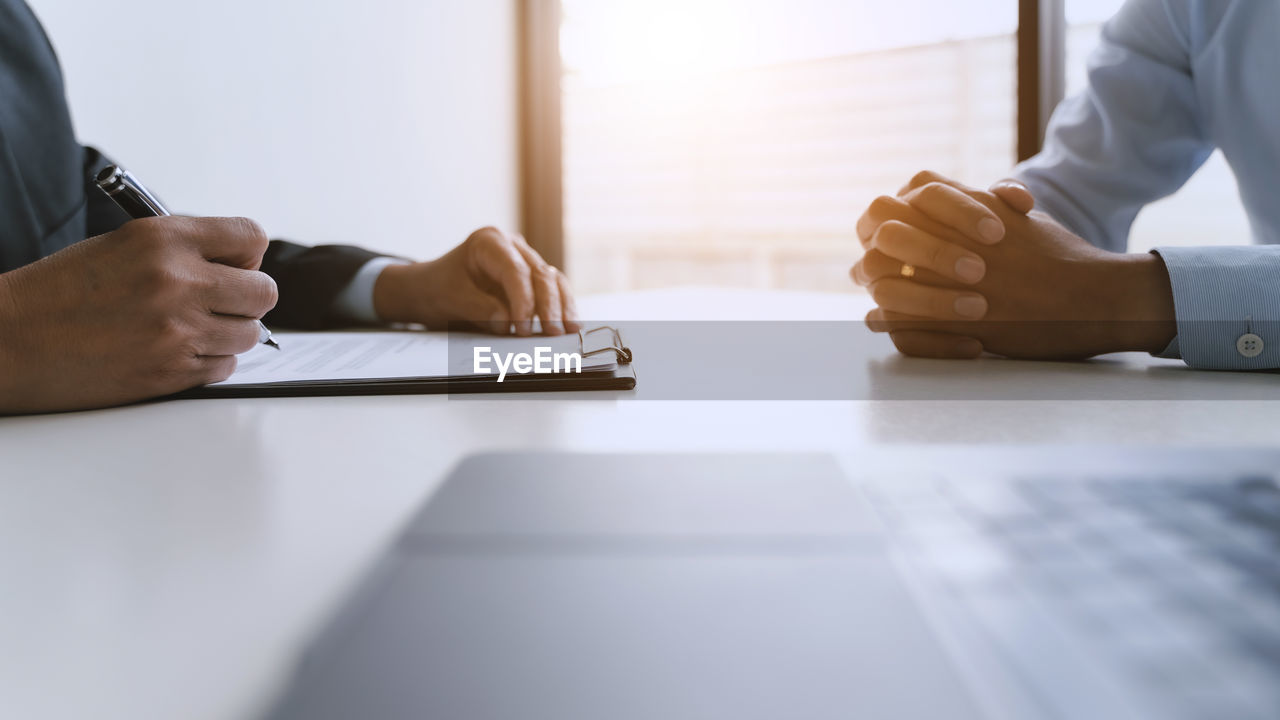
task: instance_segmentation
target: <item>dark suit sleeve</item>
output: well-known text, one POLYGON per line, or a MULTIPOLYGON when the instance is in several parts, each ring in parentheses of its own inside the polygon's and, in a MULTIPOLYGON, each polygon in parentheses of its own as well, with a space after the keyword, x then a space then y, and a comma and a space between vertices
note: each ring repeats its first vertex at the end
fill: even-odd
MULTIPOLYGON (((333 245, 309 247, 281 240, 272 240, 264 257, 261 269, 277 281, 279 300, 276 306, 263 320, 271 326, 308 330, 315 330, 351 324, 334 315, 333 308, 337 297, 364 264, 380 255, 357 247, 333 245)), ((93 184, 92 177, 112 161, 95 149, 85 147, 85 169, 87 205, 87 238, 116 230, 131 218, 93 184)))
POLYGON ((276 281, 279 292, 279 300, 275 308, 263 319, 268 325, 307 330, 315 330, 351 324, 334 315, 333 310, 336 298, 351 281, 364 264, 381 255, 356 247, 335 245, 308 247, 281 240, 272 240, 263 261, 261 269, 276 281))

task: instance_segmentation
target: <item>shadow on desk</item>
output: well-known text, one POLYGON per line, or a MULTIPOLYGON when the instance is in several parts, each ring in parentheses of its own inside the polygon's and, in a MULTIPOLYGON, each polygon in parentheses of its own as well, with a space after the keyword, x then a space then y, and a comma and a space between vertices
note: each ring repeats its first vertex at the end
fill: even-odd
POLYGON ((898 354, 887 336, 871 334, 861 322, 634 322, 622 324, 623 336, 635 355, 636 391, 616 396, 644 400, 1036 400, 1280 400, 1280 380, 1275 373, 1236 373, 1193 370, 1178 362, 1130 352, 1082 362, 1019 361, 990 357, 972 361, 951 361, 908 358, 898 354))

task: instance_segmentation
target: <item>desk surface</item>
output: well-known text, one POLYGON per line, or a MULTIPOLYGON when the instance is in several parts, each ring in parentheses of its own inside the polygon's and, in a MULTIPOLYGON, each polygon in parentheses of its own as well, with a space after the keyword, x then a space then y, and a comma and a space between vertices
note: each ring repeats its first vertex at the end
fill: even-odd
MULTIPOLYGON (((611 395, 459 399, 444 396, 171 402, 96 412, 0 420, 0 697, 16 717, 73 718, 185 717, 195 720, 251 717, 276 687, 298 649, 368 562, 462 456, 481 451, 519 449, 594 451, 827 451, 849 459, 879 446, 952 444, 1226 446, 1280 445, 1280 401, 1258 399, 1279 381, 1276 377, 1191 372, 1178 376, 1201 391, 1168 399, 1072 400, 989 400, 978 384, 971 400, 715 401, 627 400, 611 395), (1234 400, 1208 400, 1217 386, 1230 387, 1234 400)), ((680 290, 588 298, 583 304, 590 317, 614 320, 851 320, 865 314, 866 298, 793 293, 680 290)), ((1128 355, 1093 364, 1009 364, 983 366, 987 375, 1009 372, 1037 384, 1069 388, 1117 377, 1169 385, 1156 371, 1179 364, 1128 355)), ((867 336, 870 356, 852 361, 851 374, 874 373, 876 381, 941 382, 973 372, 973 364, 896 359, 887 339, 867 336)), ((636 345, 637 369, 644 384, 644 348, 636 345)))

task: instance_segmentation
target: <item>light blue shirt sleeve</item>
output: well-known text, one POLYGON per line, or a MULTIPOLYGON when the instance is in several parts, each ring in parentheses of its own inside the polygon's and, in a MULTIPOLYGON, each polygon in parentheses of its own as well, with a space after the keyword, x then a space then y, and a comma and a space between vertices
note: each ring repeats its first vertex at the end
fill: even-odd
POLYGON ((1088 59, 1088 86, 1085 91, 1062 102, 1052 115, 1042 152, 1015 168, 1015 175, 1031 189, 1038 207, 1093 244, 1116 252, 1124 252, 1132 223, 1143 206, 1177 191, 1211 155, 1213 147, 1203 128, 1196 89, 1191 74, 1186 18, 1175 11, 1187 3, 1167 3, 1162 0, 1130 0, 1102 29, 1099 47, 1088 59))
POLYGON ((376 312, 374 302, 374 287, 379 276, 386 267, 393 265, 411 264, 407 261, 399 258, 379 257, 369 261, 362 266, 350 282, 334 300, 334 311, 340 317, 358 324, 378 324, 382 322, 376 312))
MULTIPOLYGON (((1214 34, 1218 52, 1231 52, 1231 38, 1217 37, 1200 7, 1223 13, 1230 3, 1206 6, 1174 0, 1131 0, 1103 27, 1099 49, 1088 60, 1088 90, 1063 102, 1052 116, 1043 152, 1017 167, 1014 174, 1031 189, 1039 208, 1091 243, 1111 251, 1124 252, 1133 221, 1144 206, 1178 190, 1211 154, 1215 146, 1206 128, 1204 110, 1192 70, 1198 40, 1214 34)), ((1162 357, 1180 357, 1193 367, 1209 369, 1270 369, 1280 367, 1280 246, 1161 249, 1157 251, 1170 273, 1179 333, 1162 357)), ((1253 123, 1269 124, 1273 120, 1254 118, 1253 123)), ((1250 84, 1251 92, 1261 91, 1261 85, 1250 84)), ((1259 82, 1275 82, 1273 78, 1254 78, 1259 82)))
POLYGON ((1178 330, 1174 344, 1161 356, 1180 357, 1190 366, 1203 369, 1260 370, 1280 368, 1280 245, 1249 247, 1161 248, 1156 250, 1167 267, 1173 288, 1178 330))

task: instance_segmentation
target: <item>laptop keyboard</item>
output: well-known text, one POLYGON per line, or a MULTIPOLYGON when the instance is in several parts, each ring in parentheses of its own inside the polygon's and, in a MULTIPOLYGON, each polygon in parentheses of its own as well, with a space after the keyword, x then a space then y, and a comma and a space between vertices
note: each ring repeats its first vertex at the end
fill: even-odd
POLYGON ((1256 476, 1223 478, 1047 477, 1003 478, 886 478, 867 482, 867 493, 909 558, 955 598, 1052 717, 1115 717, 1114 707, 1129 707, 1136 716, 1171 718, 1280 718, 1280 489, 1273 478, 1256 476))

